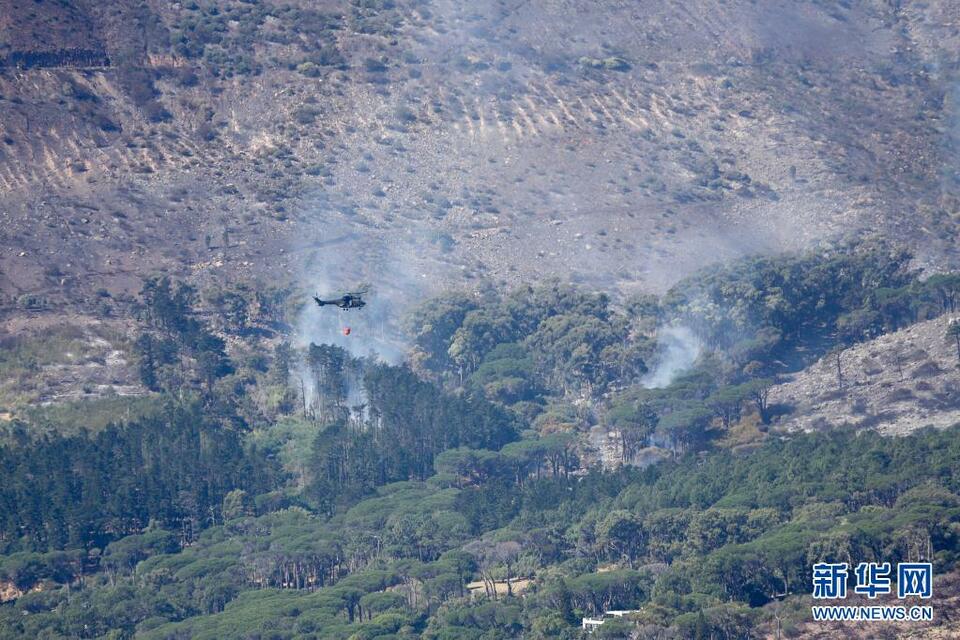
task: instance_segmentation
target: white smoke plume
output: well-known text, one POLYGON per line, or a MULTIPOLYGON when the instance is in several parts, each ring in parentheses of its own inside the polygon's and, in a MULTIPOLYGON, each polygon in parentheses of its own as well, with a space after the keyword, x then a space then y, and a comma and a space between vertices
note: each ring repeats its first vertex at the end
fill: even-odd
POLYGON ((408 348, 399 330, 399 320, 406 307, 399 299, 397 287, 403 277, 394 260, 383 260, 378 256, 372 256, 369 248, 361 246, 355 242, 345 242, 330 253, 322 256, 306 267, 300 283, 303 302, 297 317, 294 338, 295 347, 304 348, 312 343, 337 345, 356 357, 376 357, 392 364, 401 362, 408 348), (337 298, 348 292, 355 292, 360 287, 367 289, 363 296, 366 306, 359 309, 342 310, 334 306, 319 307, 313 299, 314 294, 323 299, 337 298))
POLYGON ((456 284, 458 271, 450 266, 424 256, 423 246, 430 244, 430 238, 412 231, 386 240, 373 235, 351 232, 348 226, 336 222, 335 216, 318 212, 316 237, 303 239, 290 250, 301 256, 301 272, 297 284, 301 299, 292 342, 298 348, 308 347, 310 343, 338 345, 356 357, 374 356, 391 364, 401 363, 409 351, 408 341, 402 330, 403 319, 411 309, 456 284), (332 305, 319 307, 313 299, 314 294, 323 299, 337 298, 360 289, 365 290, 363 298, 367 305, 360 309, 342 310, 332 305), (349 336, 343 333, 349 327, 349 336))
MULTIPOLYGON (((395 364, 403 360, 406 347, 397 327, 396 316, 398 312, 383 289, 383 273, 379 269, 381 251, 351 234, 327 234, 329 240, 308 244, 302 251, 305 255, 302 273, 298 283, 301 305, 296 318, 292 342, 296 348, 305 352, 311 344, 328 344, 340 347, 354 357, 369 357, 395 364), (364 298, 366 306, 359 309, 344 310, 332 305, 319 307, 313 299, 315 295, 323 299, 332 299, 365 288, 364 298)), ((301 385, 305 404, 313 409, 316 396, 313 377, 305 359, 300 359, 294 373, 295 384, 301 385)), ((364 403, 362 386, 348 378, 348 406, 364 403)))
POLYGON ((670 385, 678 375, 691 368, 699 356, 702 350, 702 343, 689 328, 682 326, 670 326, 661 328, 658 332, 658 343, 659 359, 656 367, 640 381, 645 388, 662 388, 670 385))

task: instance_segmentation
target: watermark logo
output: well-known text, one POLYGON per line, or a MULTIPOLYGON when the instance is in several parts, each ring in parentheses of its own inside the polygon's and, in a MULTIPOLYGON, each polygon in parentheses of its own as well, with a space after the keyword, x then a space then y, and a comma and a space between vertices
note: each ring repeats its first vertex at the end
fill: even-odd
POLYGON ((813 599, 841 599, 846 597, 848 567, 847 563, 821 563, 813 565, 813 599))
POLYGON ((812 617, 816 621, 857 622, 928 622, 933 620, 932 606, 814 606, 811 607, 812 617))
POLYGON ((889 563, 877 564, 879 563, 860 563, 856 568, 855 572, 857 583, 854 589, 855 594, 865 595, 872 600, 879 595, 883 595, 891 593, 891 580, 890 578, 891 568, 889 563))
MULTIPOLYGON (((911 622, 932 620, 933 612, 930 606, 821 606, 812 606, 811 610, 814 620, 911 622)), ((818 563, 812 566, 812 597, 816 600, 841 600, 847 598, 847 586, 850 575, 848 563, 818 563)), ((932 564, 928 562, 898 563, 896 570, 896 595, 897 599, 914 598, 927 599, 932 597, 932 564)), ((860 562, 853 571, 855 582, 853 592, 871 599, 892 593, 893 570, 890 563, 860 562)))
POLYGON ((903 598, 915 596, 924 599, 932 597, 932 563, 899 563, 897 570, 897 598, 903 598))

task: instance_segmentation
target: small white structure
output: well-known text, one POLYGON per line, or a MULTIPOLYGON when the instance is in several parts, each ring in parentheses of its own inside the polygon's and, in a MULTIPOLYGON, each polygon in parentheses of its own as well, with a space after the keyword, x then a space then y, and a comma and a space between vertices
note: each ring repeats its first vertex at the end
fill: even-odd
POLYGON ((591 634, 595 629, 603 624, 609 618, 614 617, 619 618, 629 614, 638 612, 640 610, 610 610, 605 612, 601 618, 582 618, 582 623, 581 628, 591 634))
POLYGON ((582 618, 582 629, 588 631, 588 633, 592 633, 594 629, 604 623, 603 619, 582 618))

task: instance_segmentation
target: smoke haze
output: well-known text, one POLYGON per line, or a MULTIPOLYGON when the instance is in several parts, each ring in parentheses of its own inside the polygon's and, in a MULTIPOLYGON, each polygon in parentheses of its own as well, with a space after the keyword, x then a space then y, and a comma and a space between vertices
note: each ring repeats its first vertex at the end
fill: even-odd
POLYGON ((680 374, 692 367, 702 350, 702 344, 688 327, 680 326, 663 327, 658 333, 658 350, 660 354, 657 366, 641 380, 644 388, 662 388, 668 386, 680 374))

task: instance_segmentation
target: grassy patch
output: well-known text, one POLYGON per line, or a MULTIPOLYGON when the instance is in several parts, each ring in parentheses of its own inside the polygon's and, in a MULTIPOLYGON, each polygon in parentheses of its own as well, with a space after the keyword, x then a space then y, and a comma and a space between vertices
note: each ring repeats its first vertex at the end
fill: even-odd
POLYGON ((64 324, 46 328, 42 332, 21 334, 0 338, 0 409, 20 407, 39 400, 42 395, 58 377, 58 370, 65 367, 105 366, 111 351, 125 348, 125 338, 106 327, 82 327, 64 324))
POLYGON ((84 429, 96 433, 112 423, 127 422, 155 414, 161 410, 161 400, 156 396, 114 396, 39 406, 33 406, 23 411, 20 416, 29 426, 31 433, 37 435, 54 432, 64 435, 72 435, 84 429))

